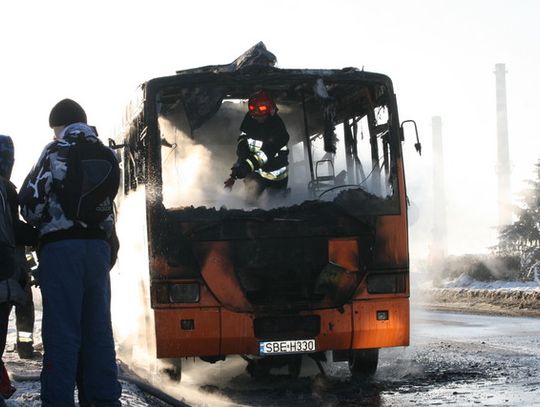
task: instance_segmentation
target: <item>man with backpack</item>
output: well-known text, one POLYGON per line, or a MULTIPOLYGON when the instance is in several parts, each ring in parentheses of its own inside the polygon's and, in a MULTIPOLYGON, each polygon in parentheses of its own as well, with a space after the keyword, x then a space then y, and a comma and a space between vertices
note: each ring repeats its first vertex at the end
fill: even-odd
POLYGON ((54 141, 47 145, 38 161, 24 182, 19 195, 22 217, 39 230, 38 256, 39 262, 39 282, 43 300, 42 334, 44 354, 41 382, 41 398, 43 406, 73 406, 75 386, 78 366, 81 374, 79 394, 83 392, 88 404, 96 406, 120 406, 121 387, 118 378, 110 311, 110 293, 109 270, 117 248, 110 244, 114 239, 114 223, 113 202, 119 186, 119 167, 114 153, 98 139, 95 128, 88 125, 85 110, 72 99, 63 99, 54 106, 49 117, 49 124, 54 132, 54 141))

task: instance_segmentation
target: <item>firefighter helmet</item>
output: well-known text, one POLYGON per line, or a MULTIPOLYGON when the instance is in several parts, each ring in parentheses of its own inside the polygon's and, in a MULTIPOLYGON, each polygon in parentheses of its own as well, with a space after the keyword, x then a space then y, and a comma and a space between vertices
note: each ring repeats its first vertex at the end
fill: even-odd
POLYGON ((248 102, 248 106, 249 112, 252 117, 265 117, 271 114, 273 114, 278 110, 276 105, 272 98, 263 90, 256 93, 249 98, 248 102))

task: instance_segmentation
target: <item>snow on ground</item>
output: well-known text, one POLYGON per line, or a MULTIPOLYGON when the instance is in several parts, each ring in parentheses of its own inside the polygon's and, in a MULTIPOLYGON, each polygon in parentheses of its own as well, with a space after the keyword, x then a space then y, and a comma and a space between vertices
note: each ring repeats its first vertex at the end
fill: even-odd
POLYGON ((500 280, 485 282, 478 281, 465 274, 463 274, 456 279, 452 280, 448 280, 442 283, 440 288, 465 288, 479 290, 479 289, 486 290, 499 290, 522 291, 536 291, 540 292, 540 284, 535 281, 502 281, 500 280))
POLYGON ((444 281, 435 286, 432 281, 420 281, 411 291, 412 302, 425 307, 447 310, 493 314, 500 314, 518 316, 540 316, 540 285, 535 281, 497 281, 483 282, 475 280, 466 275, 462 275, 456 279, 444 281))

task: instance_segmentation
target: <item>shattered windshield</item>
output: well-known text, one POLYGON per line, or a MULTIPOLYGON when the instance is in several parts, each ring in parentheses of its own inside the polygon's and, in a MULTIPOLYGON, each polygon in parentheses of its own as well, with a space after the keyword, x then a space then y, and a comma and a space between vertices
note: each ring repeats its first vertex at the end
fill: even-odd
POLYGON ((159 130, 161 139, 162 193, 164 206, 169 209, 207 208, 249 211, 257 210, 274 211, 316 203, 335 206, 357 218, 366 215, 394 214, 399 212, 396 172, 396 139, 387 91, 382 85, 354 83, 334 83, 327 79, 320 78, 307 82, 282 83, 263 86, 181 87, 163 89, 157 96, 159 130))

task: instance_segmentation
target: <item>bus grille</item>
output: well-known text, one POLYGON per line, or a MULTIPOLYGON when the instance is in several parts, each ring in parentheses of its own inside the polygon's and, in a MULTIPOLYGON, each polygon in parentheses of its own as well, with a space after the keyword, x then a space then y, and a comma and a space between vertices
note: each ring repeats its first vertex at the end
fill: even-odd
POLYGON ((256 318, 254 321, 254 333, 257 338, 261 340, 273 340, 302 339, 313 338, 319 334, 320 330, 320 317, 317 315, 309 316, 289 316, 267 317, 256 318))

